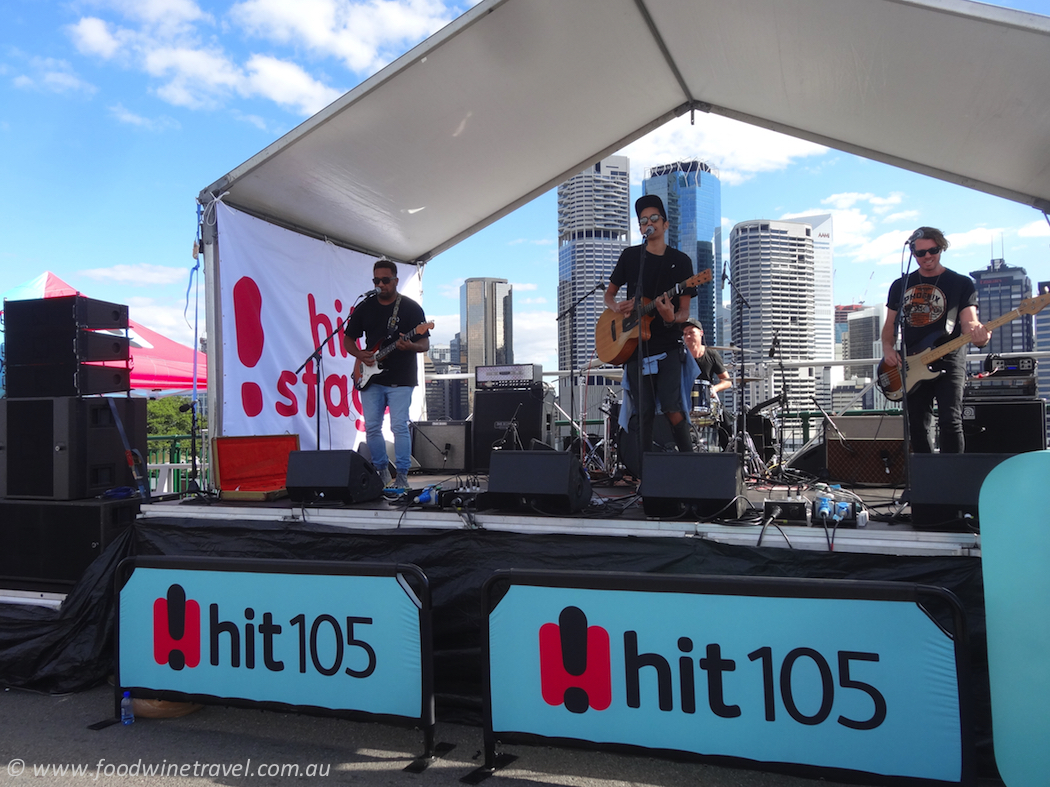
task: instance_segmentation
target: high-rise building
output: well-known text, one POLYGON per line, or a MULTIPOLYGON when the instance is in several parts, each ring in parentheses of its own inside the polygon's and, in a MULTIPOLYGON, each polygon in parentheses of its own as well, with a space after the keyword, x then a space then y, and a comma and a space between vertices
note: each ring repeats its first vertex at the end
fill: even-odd
MULTIPOLYGON (((512 286, 506 279, 488 278, 468 278, 461 287, 459 350, 459 365, 462 372, 474 374, 478 366, 513 364, 513 295, 512 286)), ((475 381, 469 380, 469 390, 473 391, 475 381)))
MULTIPOLYGON (((847 328, 842 341, 843 360, 858 359, 876 359, 882 356, 881 332, 885 316, 885 308, 881 306, 869 306, 856 309, 847 313, 847 328)), ((866 386, 875 379, 878 367, 874 364, 844 366, 845 383, 866 386)), ((898 406, 888 401, 879 388, 875 387, 865 392, 862 402, 854 405, 852 409, 890 409, 898 406)))
MULTIPOLYGON (((812 229, 814 253, 814 294, 813 357, 817 360, 833 360, 835 343, 835 308, 833 304, 833 251, 834 237, 833 218, 831 214, 813 214, 784 220, 809 225, 812 229)), ((834 367, 817 367, 816 396, 823 406, 831 405, 831 385, 839 379, 834 367)))
POLYGON ((622 156, 609 156, 558 186, 557 190, 558 212, 558 257, 559 261, 558 310, 561 315, 582 298, 574 312, 563 317, 558 326, 558 367, 563 370, 579 370, 594 357, 596 324, 604 309, 602 294, 620 254, 629 244, 630 219, 629 160, 622 156))
POLYGON ((721 302, 722 233, 721 220, 720 183, 718 172, 705 163, 693 160, 653 167, 648 172, 643 184, 643 193, 659 196, 664 203, 669 224, 666 239, 668 245, 687 254, 692 261, 694 274, 707 269, 713 273, 711 281, 697 288, 697 294, 691 302, 691 313, 703 323, 710 342, 716 344, 722 343, 717 307, 721 302))
MULTIPOLYGON (((1008 266, 1003 259, 992 259, 988 268, 972 272, 971 277, 975 280, 979 304, 979 316, 982 323, 987 323, 1017 308, 1024 299, 1031 297, 1032 283, 1024 268, 1008 266)), ((994 330, 989 343, 983 350, 988 353, 1019 353, 1032 352, 1034 348, 1034 325, 1032 315, 1023 315, 1017 319, 994 330)))
MULTIPOLYGON (((730 234, 730 260, 733 283, 743 302, 737 300, 731 307, 734 342, 750 354, 747 359, 767 357, 777 339, 780 347, 770 362, 775 365, 781 358, 786 362, 814 360, 815 300, 815 277, 813 228, 797 221, 753 220, 735 224, 730 234)), ((813 367, 785 368, 783 376, 777 369, 773 389, 765 382, 749 387, 744 404, 753 405, 778 393, 786 383, 789 409, 808 408, 816 391, 817 370, 813 367)))

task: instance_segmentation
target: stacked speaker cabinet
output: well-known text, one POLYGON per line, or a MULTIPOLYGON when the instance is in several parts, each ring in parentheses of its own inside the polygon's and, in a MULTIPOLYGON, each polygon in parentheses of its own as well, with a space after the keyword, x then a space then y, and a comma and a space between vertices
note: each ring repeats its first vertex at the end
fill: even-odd
POLYGON ((110 489, 121 486, 136 487, 136 481, 128 465, 122 438, 111 408, 111 400, 132 448, 146 456, 146 401, 142 399, 94 397, 54 397, 48 398, 0 399, 0 497, 52 500, 75 500, 97 496, 110 489))
POLYGON ((520 389, 480 390, 475 393, 473 416, 473 457, 476 471, 488 472, 493 447, 498 445, 502 450, 512 450, 528 447, 533 439, 544 441, 544 393, 541 384, 520 389))
POLYGON ((75 295, 55 298, 4 302, 6 396, 17 398, 80 396, 130 390, 130 344, 125 330, 129 327, 127 306, 98 301, 75 295), (118 365, 102 366, 97 362, 114 362, 118 365))
POLYGON ((990 400, 968 400, 963 403, 963 424, 966 453, 1004 453, 1013 454, 1046 449, 1046 405, 1042 399, 990 400))

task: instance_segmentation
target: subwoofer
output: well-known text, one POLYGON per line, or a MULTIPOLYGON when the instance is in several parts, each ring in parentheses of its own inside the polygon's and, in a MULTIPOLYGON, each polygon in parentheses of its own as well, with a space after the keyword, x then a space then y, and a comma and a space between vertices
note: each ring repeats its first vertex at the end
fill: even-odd
POLYGON ((645 515, 656 517, 676 517, 689 512, 703 518, 738 519, 742 514, 745 506, 742 468, 740 456, 735 453, 667 453, 644 453, 642 479, 640 489, 645 515))
POLYGON ((479 473, 490 469, 489 461, 495 444, 503 443, 503 450, 515 450, 529 446, 532 439, 544 441, 543 429, 544 395, 542 386, 538 385, 526 389, 480 390, 475 393, 473 415, 473 456, 475 468, 479 473), (516 428, 517 442, 512 439, 513 433, 512 425, 516 428))
POLYGON ((336 503, 350 504, 370 501, 381 496, 383 489, 382 480, 374 465, 354 450, 329 450, 325 451, 293 451, 289 453, 286 486, 291 501, 307 504, 336 503))
POLYGON ((128 465, 123 442, 112 414, 111 401, 115 407, 131 447, 146 458, 146 400, 120 397, 58 397, 46 398, 0 399, 0 497, 71 500, 93 497, 115 487, 137 485, 132 472, 128 465))
POLYGON ((910 459, 912 524, 919 529, 968 531, 979 526, 978 509, 979 493, 984 480, 992 469, 1011 455, 995 453, 966 453, 962 454, 912 454, 910 459))
POLYGON ((590 481, 577 456, 571 453, 546 450, 530 451, 516 451, 501 450, 492 452, 486 501, 490 507, 504 509, 530 509, 545 513, 569 513, 579 511, 589 505, 591 497, 590 481))

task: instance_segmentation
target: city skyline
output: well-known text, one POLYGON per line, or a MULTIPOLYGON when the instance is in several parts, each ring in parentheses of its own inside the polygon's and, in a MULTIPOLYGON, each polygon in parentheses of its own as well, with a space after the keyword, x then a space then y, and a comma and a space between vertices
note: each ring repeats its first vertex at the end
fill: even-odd
MULTIPOLYGON (((268 146, 305 119, 468 9, 470 2, 390 3, 384 25, 349 29, 323 14, 322 4, 298 8, 295 19, 278 26, 273 5, 236 1, 155 0, 145 5, 97 1, 89 6, 12 0, 5 18, 8 45, 0 54, 0 140, 7 187, 0 198, 10 231, 0 255, 0 294, 49 269, 88 296, 129 304, 134 319, 183 343, 192 344, 196 292, 188 289, 197 219, 195 197, 200 190, 268 146)), ((1041 214, 1029 207, 718 116, 699 113, 676 119, 616 152, 632 160, 631 201, 641 195, 641 178, 648 167, 694 158, 708 162, 721 173, 721 230, 746 220, 830 213, 835 220, 834 303, 882 304, 890 282, 899 275, 903 240, 921 223, 943 228, 953 242, 944 264, 963 273, 982 268, 994 257, 1027 269, 1033 281, 1050 281, 1049 226, 1041 214)), ((458 289, 466 277, 502 276, 515 286, 515 360, 557 367, 557 256, 556 195, 553 189, 430 261, 423 271, 423 306, 436 323, 434 342, 447 344, 458 328, 458 289)), ((1048 1, 1019 0, 998 4, 1047 15, 1048 1)), ((639 240, 633 223, 630 242, 639 240)))

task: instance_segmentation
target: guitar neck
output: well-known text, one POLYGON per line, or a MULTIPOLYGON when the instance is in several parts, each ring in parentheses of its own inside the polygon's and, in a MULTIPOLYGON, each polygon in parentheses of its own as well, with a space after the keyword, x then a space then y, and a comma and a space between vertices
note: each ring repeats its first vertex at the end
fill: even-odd
MULTIPOLYGON (((966 333, 944 344, 930 349, 921 354, 919 359, 921 363, 929 364, 969 343, 971 334, 966 333)), ((984 325, 990 331, 1019 317, 1021 313, 1019 309, 1015 309, 984 325)))
POLYGON ((398 340, 403 339, 408 340, 414 335, 414 330, 401 335, 392 342, 379 350, 374 354, 374 358, 376 361, 380 361, 397 349, 396 344, 398 340))

